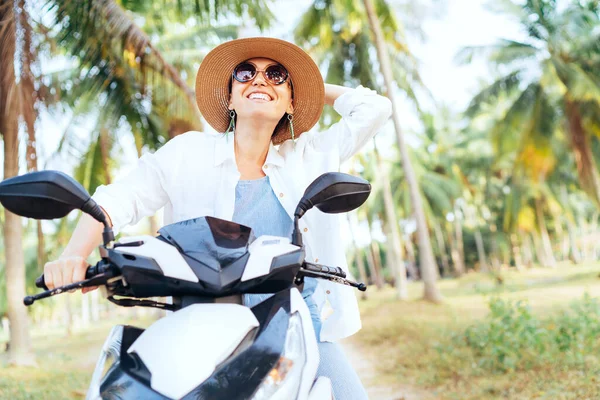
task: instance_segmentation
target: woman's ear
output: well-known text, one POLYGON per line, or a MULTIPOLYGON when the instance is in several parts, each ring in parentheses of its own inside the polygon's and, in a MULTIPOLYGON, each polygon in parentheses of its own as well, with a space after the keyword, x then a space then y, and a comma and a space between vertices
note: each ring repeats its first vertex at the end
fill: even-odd
POLYGON ((234 109, 232 102, 232 95, 230 92, 229 97, 229 101, 228 108, 230 111, 234 109))
POLYGON ((294 110, 293 101, 291 101, 287 109, 286 108, 286 113, 291 114, 295 113, 294 112, 294 110))

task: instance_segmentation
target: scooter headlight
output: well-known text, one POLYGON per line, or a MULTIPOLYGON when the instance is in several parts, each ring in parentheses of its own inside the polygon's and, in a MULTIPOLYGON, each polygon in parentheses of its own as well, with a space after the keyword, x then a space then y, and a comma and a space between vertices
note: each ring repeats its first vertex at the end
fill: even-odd
POLYGON ((300 386, 302 373, 306 360, 306 356, 302 323, 300 315, 296 312, 290 316, 283 353, 274 367, 267 375, 253 396, 251 400, 276 399, 290 399, 296 397, 300 386))
POLYGON ((121 344, 123 333, 123 325, 118 325, 113 328, 110 333, 104 344, 99 358, 95 368, 87 394, 86 399, 91 400, 101 399, 100 392, 100 387, 102 380, 106 375, 112 366, 119 361, 121 344))

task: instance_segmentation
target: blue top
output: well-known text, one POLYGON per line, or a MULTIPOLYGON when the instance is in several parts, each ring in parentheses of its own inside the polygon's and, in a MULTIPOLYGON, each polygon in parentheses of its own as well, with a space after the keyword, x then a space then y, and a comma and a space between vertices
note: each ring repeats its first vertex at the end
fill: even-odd
MULTIPOLYGON (((270 184, 269 176, 254 180, 240 180, 236 187, 235 206, 232 221, 252 228, 255 236, 270 235, 290 238, 293 231, 293 221, 279 202, 270 184)), ((321 326, 320 313, 312 296, 317 286, 316 278, 306 278, 302 294, 309 308, 318 339, 321 326)), ((246 305, 251 307, 271 296, 271 294, 248 294, 243 297, 246 305)))

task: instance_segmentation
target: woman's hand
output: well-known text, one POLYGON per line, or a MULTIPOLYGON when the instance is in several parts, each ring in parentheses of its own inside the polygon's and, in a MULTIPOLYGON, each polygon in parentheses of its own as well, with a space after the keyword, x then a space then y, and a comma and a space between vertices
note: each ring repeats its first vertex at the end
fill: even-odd
POLYGON ((325 83, 325 104, 332 106, 337 98, 343 94, 354 89, 337 85, 325 83))
MULTIPOLYGON (((46 263, 44 267, 44 277, 45 283, 49 290, 76 282, 84 280, 87 268, 89 266, 85 258, 78 256, 62 256, 57 260, 46 263)), ((98 287, 93 287, 89 288, 82 288, 82 294, 96 289, 98 287)))

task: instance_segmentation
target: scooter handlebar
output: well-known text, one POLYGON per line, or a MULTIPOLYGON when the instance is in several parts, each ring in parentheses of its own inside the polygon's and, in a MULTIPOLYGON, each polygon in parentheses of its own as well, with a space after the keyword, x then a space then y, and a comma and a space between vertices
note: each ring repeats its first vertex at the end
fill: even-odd
MULTIPOLYGON (((85 279, 89 279, 99 273, 97 266, 98 265, 91 266, 89 264, 86 270, 85 279)), ((49 290, 45 283, 45 278, 44 274, 41 274, 35 281, 35 286, 38 288, 45 290, 49 290)))

